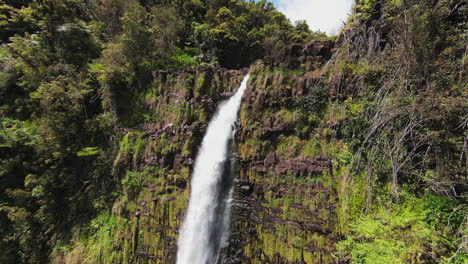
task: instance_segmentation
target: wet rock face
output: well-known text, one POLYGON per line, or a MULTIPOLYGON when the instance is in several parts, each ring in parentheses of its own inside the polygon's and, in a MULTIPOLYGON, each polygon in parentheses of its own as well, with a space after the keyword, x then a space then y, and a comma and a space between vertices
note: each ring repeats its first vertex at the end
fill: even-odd
POLYGON ((260 133, 263 137, 267 137, 276 134, 286 134, 294 131, 294 125, 290 122, 286 122, 279 120, 275 120, 274 118, 270 118, 266 120, 265 121, 263 125, 264 125, 260 133))
POLYGON ((321 174, 324 170, 328 170, 331 168, 331 164, 330 159, 324 157, 318 156, 312 159, 309 158, 299 157, 292 159, 281 159, 278 161, 272 159, 273 154, 268 154, 264 161, 253 163, 252 169, 262 173, 266 173, 273 169, 275 175, 278 176, 283 175, 288 173, 293 175, 297 177, 304 177, 321 174))
MULTIPOLYGON (((148 86, 138 96, 138 101, 127 106, 125 114, 131 116, 133 112, 143 111, 153 121, 146 121, 134 126, 121 129, 122 135, 119 152, 114 163, 114 175, 122 180, 130 174, 134 180, 129 187, 124 187, 122 199, 117 201, 113 208, 113 215, 117 218, 119 230, 114 231, 113 244, 119 245, 118 250, 105 252, 115 257, 115 263, 175 263, 179 227, 183 220, 188 202, 190 179, 194 161, 201 141, 206 131, 207 125, 214 113, 218 104, 238 88, 248 70, 230 70, 214 67, 202 67, 180 71, 158 71, 151 74, 148 86)), ((254 189, 244 191, 248 194, 254 189)), ((97 259, 94 263, 101 263, 97 259)))
MULTIPOLYGON (((293 149, 308 143, 309 134, 299 130, 302 121, 298 121, 294 113, 292 99, 309 96, 315 89, 319 74, 313 71, 299 75, 253 67, 251 80, 245 95, 240 116, 240 129, 237 134, 237 143, 240 155, 239 177, 234 183, 229 246, 223 249, 223 263, 330 263, 336 234, 336 192, 328 183, 331 172, 329 157, 302 153, 293 149)), ((113 210, 129 219, 127 230, 119 231, 117 240, 135 238, 131 227, 136 224, 143 235, 135 252, 130 252, 127 246, 122 248, 125 253, 142 261, 157 258, 157 263, 174 263, 177 249, 178 230, 185 213, 190 185, 190 175, 200 142, 206 130, 207 125, 219 102, 228 97, 239 85, 246 72, 203 67, 199 69, 190 69, 178 72, 154 72, 152 90, 147 93, 144 104, 155 120, 127 130, 129 141, 121 146, 131 145, 129 151, 124 151, 116 161, 116 171, 122 175, 127 171, 145 172, 141 190, 128 206, 124 203, 118 204, 113 210)), ((326 47, 322 49, 319 44, 310 45, 306 50, 303 45, 300 53, 312 57, 326 57, 326 47)))
POLYGON ((298 157, 293 159, 280 161, 275 168, 275 173, 278 175, 289 173, 293 173, 297 177, 304 177, 321 174, 325 170, 331 167, 330 159, 318 156, 313 159, 306 158, 302 157, 298 157))
POLYGON ((274 175, 278 177, 288 173, 293 175, 297 177, 306 177, 321 174, 323 171, 331 168, 331 160, 322 156, 318 156, 312 159, 303 157, 299 157, 291 159, 284 159, 280 157, 276 157, 275 153, 269 153, 263 161, 252 162, 251 165, 252 170, 254 170, 260 173, 267 173, 271 171, 274 175))
MULTIPOLYGON (((319 73, 311 71, 302 75, 281 71, 270 71, 259 66, 253 68, 252 78, 245 97, 240 116, 241 129, 237 141, 241 156, 239 177, 234 183, 234 195, 231 213, 231 231, 228 248, 223 250, 225 263, 334 263, 333 255, 335 243, 338 239, 336 210, 337 204, 337 195, 332 183, 332 167, 330 157, 303 151, 305 146, 311 144, 311 129, 305 130, 300 128, 307 122, 300 119, 292 100, 308 96, 313 93, 316 85, 319 81, 319 73)), ((288 51, 295 56, 308 56, 314 60, 325 60, 330 56, 331 44, 320 41, 301 46, 293 44, 288 51)))
POLYGON ((223 250, 224 258, 223 263, 233 264, 250 263, 333 263, 331 259, 333 244, 337 237, 335 229, 334 215, 336 210, 335 195, 333 191, 318 183, 298 183, 281 180, 285 175, 277 175, 273 167, 270 171, 263 171, 259 174, 253 173, 250 177, 255 177, 254 182, 243 178, 236 181, 234 187, 234 196, 231 211, 231 219, 230 234, 227 248, 223 250), (272 182, 267 184, 266 179, 276 179, 272 182), (291 197, 300 197, 300 199, 295 199, 291 197))

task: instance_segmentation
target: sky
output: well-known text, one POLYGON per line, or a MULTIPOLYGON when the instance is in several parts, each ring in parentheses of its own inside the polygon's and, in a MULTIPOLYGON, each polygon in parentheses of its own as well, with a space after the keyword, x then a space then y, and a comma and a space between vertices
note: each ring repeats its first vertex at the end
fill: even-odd
POLYGON ((344 22, 346 22, 348 16, 351 12, 351 8, 354 0, 269 0, 274 3, 278 10, 282 12, 293 22, 300 20, 306 20, 310 28, 315 31, 319 30, 325 32, 329 35, 337 34, 344 22))

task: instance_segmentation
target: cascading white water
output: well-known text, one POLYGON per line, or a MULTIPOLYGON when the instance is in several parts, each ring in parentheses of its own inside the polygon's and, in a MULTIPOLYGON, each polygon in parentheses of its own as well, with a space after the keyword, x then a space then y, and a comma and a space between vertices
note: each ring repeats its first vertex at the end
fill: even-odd
POLYGON ((218 255, 223 242, 223 236, 226 231, 227 227, 226 219, 229 209, 230 190, 226 190, 226 185, 223 176, 228 154, 229 142, 233 137, 236 122, 241 102, 242 96, 246 88, 249 74, 243 80, 237 92, 227 101, 220 105, 216 114, 209 124, 206 134, 203 139, 195 165, 191 183, 191 192, 187 214, 181 229, 178 243, 177 264, 213 264, 217 262, 218 255))

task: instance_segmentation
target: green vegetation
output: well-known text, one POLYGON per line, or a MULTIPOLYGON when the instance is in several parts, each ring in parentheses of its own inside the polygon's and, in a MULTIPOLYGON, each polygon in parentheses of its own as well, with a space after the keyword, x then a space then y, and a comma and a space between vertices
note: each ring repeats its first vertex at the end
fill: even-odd
MULTIPOLYGON (((142 132, 135 131, 123 135, 122 128, 153 121, 170 112, 176 115, 171 122, 205 120, 209 117, 207 110, 194 109, 186 105, 173 105, 173 110, 161 104, 161 97, 170 93, 152 90, 148 75, 151 71, 181 69, 203 65, 218 65, 231 68, 245 67, 271 50, 268 44, 274 42, 276 49, 295 41, 307 41, 313 36, 305 24, 294 26, 268 2, 262 1, 256 3, 241 1, 194 1, 78 0, 14 1, 0 1, 0 153, 1 157, 0 168, 0 263, 46 263, 50 258, 51 250, 55 247, 67 248, 67 240, 75 231, 105 210, 109 209, 119 194, 137 196, 150 174, 141 174, 144 169, 140 167, 142 154, 148 153, 148 141, 142 132), (142 97, 151 101, 148 105, 142 97)), ((162 136, 152 150, 168 156, 175 155, 183 145, 186 157, 193 152, 194 139, 181 139, 179 143, 172 138, 162 136)), ((211 89, 211 76, 207 76, 199 95, 217 95, 223 88, 211 89)), ((90 251, 87 259, 92 262, 92 256, 101 255, 90 251)), ((161 81, 160 85, 163 89, 166 84, 161 81)))
POLYGON ((444 11, 454 7, 449 1, 439 1, 433 5, 423 1, 360 1, 356 7, 357 11, 344 31, 341 46, 334 60, 325 71, 327 80, 333 87, 330 92, 337 97, 328 106, 322 126, 333 129, 335 138, 343 140, 348 149, 337 153, 334 173, 338 184, 340 231, 347 238, 337 244, 337 259, 345 259, 353 263, 465 263, 467 258, 466 237, 466 197, 466 151, 463 145, 466 140, 466 93, 466 63, 463 59, 465 47, 460 41, 467 38, 466 31, 462 29, 466 24, 466 9, 454 10, 449 19, 444 11), (383 36, 382 43, 374 42, 377 35, 383 36), (334 83, 335 78, 342 78, 338 88, 334 83), (374 33, 366 30, 377 29, 374 33))
MULTIPOLYGON (((338 244, 338 256, 346 256, 347 252, 350 252, 355 263, 421 263, 428 259, 436 259, 438 256, 447 254, 446 249, 437 246, 443 244, 446 237, 444 233, 434 232, 433 229, 438 225, 444 225, 448 219, 435 218, 431 214, 439 211, 434 208, 432 203, 441 203, 437 205, 445 206, 454 202, 447 200, 442 200, 439 198, 429 196, 420 200, 413 197, 410 201, 406 201, 393 208, 382 208, 372 214, 364 216, 351 225, 350 235, 343 241, 338 244), (434 202, 434 198, 438 200, 434 202)), ((459 211, 455 211, 453 215, 452 223, 458 227, 463 221, 463 213, 459 211)), ((450 259, 446 256, 441 262, 463 263, 466 259, 462 256, 450 259)))
POLYGON ((280 68, 260 63, 253 66, 252 84, 253 96, 241 110, 241 122, 244 128, 239 149, 243 159, 265 163, 272 151, 279 160, 303 157, 313 158, 321 155, 332 159, 332 172, 328 175, 303 179, 290 175, 276 175, 273 167, 266 173, 247 167, 240 175, 267 190, 256 197, 263 207, 255 217, 267 222, 257 229, 258 236, 245 244, 244 252, 255 263, 261 263, 267 259, 275 263, 301 261, 305 255, 294 255, 298 245, 302 245, 305 252, 317 243, 327 241, 312 252, 318 253, 306 263, 326 263, 336 261, 347 263, 465 263, 467 258, 467 225, 466 116, 466 45, 460 41, 466 41, 466 9, 448 1, 439 1, 433 5, 420 1, 359 1, 354 15, 337 39, 337 49, 333 57, 325 66, 318 64, 321 72, 308 72, 308 67, 280 68), (285 234, 270 226, 270 219, 282 218, 281 230, 291 232, 295 229, 291 205, 301 208, 307 204, 311 211, 301 210, 299 220, 318 224, 322 230, 332 229, 332 233, 325 236, 287 238, 281 243, 285 234), (318 216, 322 216, 325 206, 337 206, 325 219, 336 223, 323 223, 321 217, 308 220, 307 213, 319 209, 318 216), (308 82, 311 90, 304 94, 294 95, 308 82), (324 259, 318 252, 329 252, 334 259, 324 259), (281 100, 286 92, 293 95, 291 100, 281 100), (323 194, 315 194, 314 187, 323 194), (338 233, 343 239, 333 236, 338 233), (286 243, 294 241, 295 246, 286 243))
POLYGON ((356 1, 355 12, 339 35, 331 38, 310 30, 304 20, 292 24, 267 1, 219 0, 0 0, 0 263, 170 263, 174 261, 178 231, 187 203, 193 159, 208 122, 218 102, 240 82, 244 72, 225 70, 249 67, 252 73, 246 98, 240 113, 240 131, 236 140, 242 160, 238 177, 254 187, 246 191, 245 207, 234 223, 240 231, 234 247, 241 260, 248 260, 252 263, 464 263, 468 262, 467 147, 467 5, 464 1, 374 0, 356 1))

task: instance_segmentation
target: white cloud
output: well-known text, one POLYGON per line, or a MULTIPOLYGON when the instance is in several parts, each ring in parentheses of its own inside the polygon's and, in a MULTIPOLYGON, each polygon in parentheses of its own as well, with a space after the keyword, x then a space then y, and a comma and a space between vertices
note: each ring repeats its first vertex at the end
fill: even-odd
POLYGON ((351 12, 351 8, 354 1, 352 0, 278 0, 278 9, 282 12, 293 22, 300 20, 306 20, 308 23, 311 29, 323 31, 330 35, 338 33, 339 30, 351 12))

